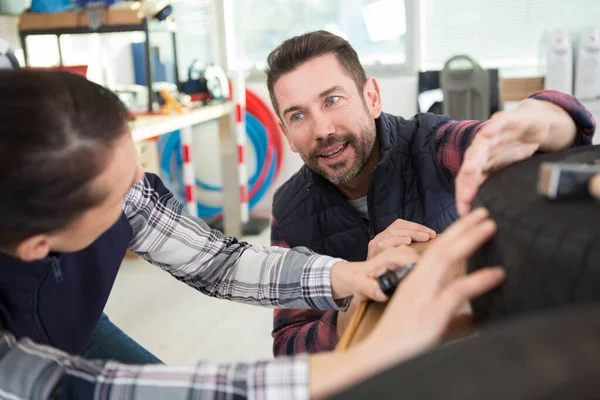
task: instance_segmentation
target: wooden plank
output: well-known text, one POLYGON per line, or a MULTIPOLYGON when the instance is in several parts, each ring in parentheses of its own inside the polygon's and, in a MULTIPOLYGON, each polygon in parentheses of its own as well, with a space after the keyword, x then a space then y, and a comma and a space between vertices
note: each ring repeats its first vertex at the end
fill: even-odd
MULTIPOLYGON (((25 12, 20 15, 19 28, 24 31, 29 30, 76 28, 87 28, 89 24, 89 17, 87 11, 83 10, 70 11, 55 13, 37 13, 25 12)), ((138 25, 142 26, 143 20, 138 17, 138 11, 133 9, 109 9, 101 11, 102 26, 125 26, 138 25)))
POLYGON ((192 126, 218 119, 223 116, 228 115, 232 112, 232 103, 221 103, 223 104, 209 105, 191 109, 188 113, 182 114, 158 115, 148 115, 137 117, 136 120, 130 122, 129 125, 134 141, 138 142, 159 136, 185 127, 192 126))
POLYGON ((79 17, 78 12, 72 11, 56 13, 32 13, 26 12, 20 15, 19 26, 20 30, 47 29, 73 28, 78 27, 79 17))
MULTIPOLYGON (((337 352, 342 352, 354 346, 369 335, 378 322, 386 308, 387 303, 379 303, 371 301, 367 301, 361 303, 355 313, 352 317, 348 326, 340 338, 335 350, 337 352)), ((427 242, 410 244, 414 248, 421 254, 436 240, 435 238, 427 242)), ((466 264, 461 267, 457 276, 463 276, 466 272, 466 264)))

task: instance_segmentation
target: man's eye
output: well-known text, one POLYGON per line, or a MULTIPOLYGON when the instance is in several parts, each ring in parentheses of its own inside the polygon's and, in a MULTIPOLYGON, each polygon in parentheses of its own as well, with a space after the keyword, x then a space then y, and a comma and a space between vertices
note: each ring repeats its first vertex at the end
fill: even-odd
POLYGON ((296 113, 292 115, 291 118, 292 121, 298 121, 302 119, 303 118, 303 114, 299 113, 296 113))
POLYGON ((338 96, 334 96, 327 98, 326 102, 329 106, 333 105, 339 101, 340 97, 338 96))

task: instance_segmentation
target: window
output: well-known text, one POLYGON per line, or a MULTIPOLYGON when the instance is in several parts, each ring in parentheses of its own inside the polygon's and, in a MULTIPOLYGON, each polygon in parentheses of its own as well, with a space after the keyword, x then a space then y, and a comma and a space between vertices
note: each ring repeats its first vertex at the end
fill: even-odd
POLYGON ((179 70, 180 79, 186 80, 188 75, 188 70, 192 62, 196 59, 205 62, 218 62, 214 59, 212 38, 213 32, 213 23, 212 18, 213 0, 175 0, 171 2, 173 9, 173 17, 176 23, 177 29, 177 43, 179 70))
POLYGON ((230 55, 229 66, 234 62, 246 70, 252 69, 263 70, 269 53, 286 39, 309 31, 326 30, 339 35, 348 40, 356 50, 364 67, 391 66, 412 69, 414 62, 412 47, 416 19, 407 17, 413 13, 412 4, 418 0, 234 0, 230 0, 226 5, 231 16, 226 22, 229 26, 228 46, 234 46, 237 50, 235 55, 230 55), (233 62, 232 57, 238 59, 233 62))
POLYGON ((503 72, 513 70, 520 74, 526 73, 540 74, 545 61, 545 38, 548 33, 557 28, 566 28, 577 38, 582 29, 590 25, 600 25, 600 0, 579 0, 575 1, 555 0, 421 0, 421 69, 441 69, 448 58, 460 53, 469 55, 485 67, 502 67, 503 72))

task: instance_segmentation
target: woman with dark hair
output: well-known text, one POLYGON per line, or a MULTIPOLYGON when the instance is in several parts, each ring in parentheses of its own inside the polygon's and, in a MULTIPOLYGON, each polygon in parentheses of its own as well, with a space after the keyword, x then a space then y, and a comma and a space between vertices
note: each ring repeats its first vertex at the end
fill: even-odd
MULTIPOLYGON (((351 262, 315 254, 305 248, 288 249, 253 246, 209 229, 202 220, 190 216, 154 174, 144 174, 136 160, 136 150, 127 125, 126 110, 115 94, 74 74, 43 71, 17 70, 0 72, 0 237, 0 323, 5 331, 0 340, 0 397, 21 398, 71 397, 190 398, 200 394, 228 398, 297 398, 326 396, 435 344, 462 303, 497 285, 504 277, 499 269, 488 269, 450 283, 447 278, 455 274, 458 263, 493 234, 495 226, 480 209, 459 222, 423 259, 388 308, 390 315, 382 320, 372 337, 349 353, 281 358, 270 362, 221 366, 207 363, 184 369, 159 366, 133 367, 109 361, 103 364, 70 357, 61 351, 84 356, 127 248, 185 283, 210 296, 271 307, 334 309, 346 307, 351 295, 386 301, 374 276, 416 260, 416 254, 407 248, 390 250, 367 262, 351 262)), ((127 351, 135 361, 148 360, 123 333, 121 342, 99 356, 129 362, 127 351)))

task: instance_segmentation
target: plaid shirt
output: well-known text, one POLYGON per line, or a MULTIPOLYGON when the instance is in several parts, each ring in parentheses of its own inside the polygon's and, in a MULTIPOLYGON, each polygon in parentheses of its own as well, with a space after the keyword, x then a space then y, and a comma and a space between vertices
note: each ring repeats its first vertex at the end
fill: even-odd
POLYGON ((273 307, 328 309, 338 309, 337 303, 333 300, 330 277, 331 268, 339 260, 331 257, 318 255, 304 247, 291 250, 251 245, 231 237, 225 237, 218 231, 210 229, 201 219, 192 217, 155 175, 147 173, 145 179, 131 189, 125 199, 124 211, 133 229, 133 237, 128 248, 153 264, 162 268, 179 280, 210 296, 251 304, 273 307))
POLYGON ((0 399, 47 399, 51 398, 68 399, 124 399, 128 400, 147 399, 177 400, 182 399, 217 399, 230 400, 237 399, 308 399, 308 356, 281 357, 273 361, 248 364, 220 365, 201 362, 194 366, 172 366, 158 365, 132 366, 103 361, 91 361, 69 355, 59 350, 36 344, 27 339, 22 339, 18 342, 8 332, 0 332, 0 399))
MULTIPOLYGON (((130 249, 180 280, 210 296, 263 306, 326 309, 338 309, 337 303, 333 300, 330 277, 332 265, 339 260, 326 256, 316 255, 306 248, 286 249, 249 245, 210 229, 202 220, 190 216, 155 174, 147 174, 145 178, 131 189, 125 200, 124 211, 133 229, 133 237, 129 245, 130 249)), ((11 335, 0 330, 0 398, 18 399, 45 398, 60 392, 60 398, 135 399, 153 398, 176 399, 203 398, 236 399, 308 399, 308 360, 306 356, 284 358, 262 363, 222 365, 201 362, 192 367, 146 366, 129 366, 113 362, 90 362, 24 339, 17 343, 11 335)))
MULTIPOLYGON (((333 350, 338 341, 337 326, 337 311, 296 310, 275 310, 273 335, 274 339, 274 354, 278 355, 319 352, 333 350)), ((449 181, 453 183, 462 163, 465 152, 478 131, 485 125, 487 121, 448 121, 437 128, 434 132, 438 157, 442 171, 449 181)), ((577 127, 577 134, 574 146, 591 144, 593 135, 595 131, 595 122, 591 114, 574 97, 555 91, 540 91, 530 97, 551 102, 561 107, 571 116, 577 127)), ((278 228, 277 222, 273 217, 271 231, 271 245, 289 248, 288 244, 278 228)))

